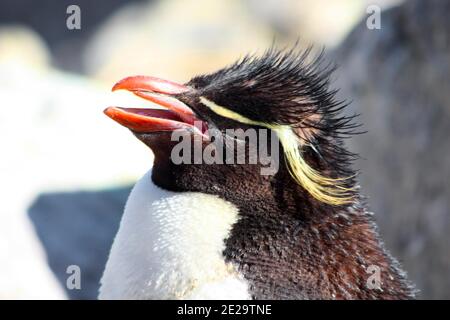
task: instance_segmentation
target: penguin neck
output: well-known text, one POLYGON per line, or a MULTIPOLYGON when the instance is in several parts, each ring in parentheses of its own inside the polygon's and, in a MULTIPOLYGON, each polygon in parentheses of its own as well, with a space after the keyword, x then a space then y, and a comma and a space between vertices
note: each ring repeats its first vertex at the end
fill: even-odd
POLYGON ((274 177, 262 177, 254 170, 248 168, 240 173, 247 173, 239 179, 226 169, 212 166, 207 170, 199 166, 174 166, 165 162, 160 163, 156 160, 152 178, 156 184, 166 189, 177 191, 186 191, 191 190, 219 195, 223 199, 232 203, 239 209, 239 220, 234 224, 225 244, 224 254, 227 261, 237 266, 239 271, 251 285, 253 297, 259 299, 285 299, 289 298, 310 299, 389 299, 412 298, 414 294, 398 264, 385 249, 379 237, 372 217, 356 197, 354 204, 343 206, 333 206, 320 203, 291 182, 288 172, 283 169, 274 177))
POLYGON ((411 298, 414 294, 398 264, 385 249, 379 237, 371 215, 367 211, 356 194, 354 203, 343 206, 326 205, 315 199, 291 179, 289 172, 285 166, 280 166, 278 173, 272 176, 261 176, 259 166, 245 165, 234 166, 220 165, 175 165, 170 159, 170 148, 165 147, 156 151, 152 177, 153 182, 163 189, 178 192, 186 192, 193 191, 215 195, 237 207, 239 218, 225 239, 225 247, 223 253, 227 261, 236 266, 250 284, 252 297, 259 299, 313 298, 332 299, 388 299, 411 298))

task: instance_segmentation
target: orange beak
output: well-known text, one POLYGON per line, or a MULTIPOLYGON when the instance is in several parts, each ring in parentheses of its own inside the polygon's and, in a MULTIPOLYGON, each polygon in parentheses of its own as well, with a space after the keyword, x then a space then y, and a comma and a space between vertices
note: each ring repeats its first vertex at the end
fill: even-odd
POLYGON ((122 90, 127 90, 142 98, 162 106, 167 109, 154 109, 148 108, 144 109, 132 108, 109 107, 103 111, 107 116, 124 126, 135 132, 142 133, 147 133, 167 131, 173 131, 179 129, 191 130, 191 131, 202 134, 206 129, 206 124, 195 116, 195 113, 186 104, 175 98, 175 96, 190 91, 189 87, 169 81, 153 77, 143 76, 134 76, 125 78, 114 85, 111 91, 122 90))

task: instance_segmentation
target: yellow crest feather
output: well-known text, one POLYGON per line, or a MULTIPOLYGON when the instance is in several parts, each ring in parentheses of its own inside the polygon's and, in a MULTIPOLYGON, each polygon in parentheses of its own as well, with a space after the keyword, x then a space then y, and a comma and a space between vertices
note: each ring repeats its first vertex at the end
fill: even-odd
POLYGON ((299 139, 290 126, 266 123, 252 120, 226 108, 218 105, 204 97, 200 97, 200 101, 214 112, 219 115, 242 123, 261 126, 275 131, 283 147, 285 156, 289 171, 294 180, 310 193, 313 197, 322 202, 333 205, 341 205, 351 203, 353 199, 350 193, 353 188, 347 188, 342 185, 344 181, 353 177, 339 178, 331 178, 323 176, 316 170, 309 166, 303 158, 299 146, 299 139))

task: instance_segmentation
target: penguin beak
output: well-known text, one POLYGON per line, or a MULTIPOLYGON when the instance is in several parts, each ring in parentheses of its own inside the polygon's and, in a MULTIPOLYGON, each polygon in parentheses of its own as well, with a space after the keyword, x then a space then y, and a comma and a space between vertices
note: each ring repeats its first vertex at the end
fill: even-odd
POLYGON ((120 124, 137 133, 148 133, 170 131, 181 129, 188 130, 201 135, 206 131, 206 124, 196 117, 195 113, 184 103, 174 96, 185 93, 191 90, 189 87, 169 81, 153 77, 145 76, 134 76, 125 78, 118 82, 113 86, 112 91, 121 90, 127 90, 140 97, 164 107, 164 109, 138 108, 131 108, 109 107, 104 110, 105 114, 120 124))

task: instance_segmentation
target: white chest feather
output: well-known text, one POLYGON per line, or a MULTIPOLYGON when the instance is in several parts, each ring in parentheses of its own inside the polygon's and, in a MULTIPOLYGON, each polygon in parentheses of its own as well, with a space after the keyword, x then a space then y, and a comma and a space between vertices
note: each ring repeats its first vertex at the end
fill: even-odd
POLYGON ((224 240, 228 235, 232 226, 238 219, 237 208, 230 203, 216 196, 193 192, 177 193, 163 190, 153 184, 150 171, 134 187, 127 202, 120 226, 112 247, 101 282, 99 299, 246 299, 250 298, 245 280, 239 276, 231 264, 227 264, 223 258, 224 240))

